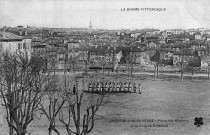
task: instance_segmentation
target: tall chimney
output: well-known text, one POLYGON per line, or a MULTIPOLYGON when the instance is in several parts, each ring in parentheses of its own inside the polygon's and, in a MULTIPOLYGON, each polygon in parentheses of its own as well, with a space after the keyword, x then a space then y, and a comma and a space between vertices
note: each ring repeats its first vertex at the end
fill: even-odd
POLYGON ((25 31, 25 35, 29 34, 27 32, 27 28, 25 31))
POLYGON ((3 30, 3 39, 7 38, 6 37, 5 33, 6 34, 5 32, 5 27, 3 30))
POLYGON ((19 31, 19 35, 21 35, 22 37, 23 31, 21 28, 19 31))

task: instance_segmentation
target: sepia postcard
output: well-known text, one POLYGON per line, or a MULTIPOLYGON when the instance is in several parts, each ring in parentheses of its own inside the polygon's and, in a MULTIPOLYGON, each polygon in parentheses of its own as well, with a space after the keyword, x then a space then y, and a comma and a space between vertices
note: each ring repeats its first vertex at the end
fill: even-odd
POLYGON ((89 0, 0 0, 0 130, 0 135, 210 135, 210 1, 205 0, 89 0))

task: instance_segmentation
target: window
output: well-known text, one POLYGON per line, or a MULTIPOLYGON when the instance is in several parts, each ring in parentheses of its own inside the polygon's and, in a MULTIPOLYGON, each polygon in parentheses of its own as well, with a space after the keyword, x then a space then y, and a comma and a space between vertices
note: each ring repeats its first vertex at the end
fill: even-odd
POLYGON ((8 49, 11 50, 12 46, 9 42, 9 44, 8 49))
POLYGON ((20 50, 22 47, 21 43, 18 43, 18 49, 20 50))
POLYGON ((3 48, 3 45, 2 44, 4 43, 0 42, 0 52, 3 48))
POLYGON ((26 43, 23 43, 23 49, 26 49, 26 43))
POLYGON ((58 61, 59 60, 60 61, 64 61, 64 56, 65 55, 61 54, 60 53, 58 61))

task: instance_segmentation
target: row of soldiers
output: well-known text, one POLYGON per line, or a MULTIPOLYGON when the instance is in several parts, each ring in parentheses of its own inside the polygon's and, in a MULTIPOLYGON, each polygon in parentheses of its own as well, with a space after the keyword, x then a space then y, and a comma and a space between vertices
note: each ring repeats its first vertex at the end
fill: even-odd
POLYGON ((97 82, 95 83, 89 83, 88 87, 88 91, 91 92, 101 92, 99 91, 108 92, 130 92, 137 93, 141 94, 141 90, 142 90, 140 82, 137 86, 136 83, 133 83, 133 84, 130 82, 126 83, 128 82, 123 83, 121 82, 118 83, 112 82, 113 83, 109 82, 97 82))

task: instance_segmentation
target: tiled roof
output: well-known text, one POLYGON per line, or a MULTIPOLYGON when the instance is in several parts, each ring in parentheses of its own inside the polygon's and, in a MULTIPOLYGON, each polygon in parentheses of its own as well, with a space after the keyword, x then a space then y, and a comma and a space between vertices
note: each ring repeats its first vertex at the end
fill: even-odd
POLYGON ((4 31, 0 31, 0 40, 3 41, 16 41, 16 40, 20 41, 23 39, 21 37, 9 32, 4 31))
POLYGON ((117 53, 121 51, 122 50, 132 52, 141 52, 142 50, 140 47, 136 46, 131 46, 127 47, 116 47, 115 49, 115 53, 117 53))
POLYGON ((203 34, 202 38, 203 37, 208 37, 209 39, 210 35, 208 34, 203 34))
POLYGON ((109 46, 98 46, 90 48, 90 50, 88 51, 93 52, 103 52, 107 51, 108 47, 109 46))
POLYGON ((135 45, 142 46, 146 46, 149 42, 150 41, 146 41, 144 42, 136 42, 135 45))
POLYGON ((192 36, 188 33, 186 33, 182 36, 185 38, 190 38, 192 36))
POLYGON ((188 31, 197 31, 197 29, 188 29, 188 31))
POLYGON ((198 44, 205 43, 207 41, 203 40, 197 40, 199 39, 195 40, 192 40, 191 43, 198 44))
POLYGON ((131 52, 142 52, 142 48, 141 48, 137 46, 134 46, 130 48, 131 50, 131 52))
POLYGON ((156 37, 152 36, 154 37, 146 37, 146 40, 158 40, 159 38, 160 37, 156 37))
POLYGON ((186 51, 187 52, 183 52, 179 51, 181 52, 173 52, 173 55, 180 55, 191 56, 195 55, 194 52, 186 51))
POLYGON ((161 48, 160 51, 163 52, 171 52, 173 51, 169 48, 161 48))
POLYGON ((193 34, 195 35, 200 35, 202 34, 198 31, 193 34))
POLYGON ((32 46, 32 48, 46 48, 46 45, 34 45, 36 46, 32 46))
POLYGON ((181 43, 173 43, 171 46, 171 48, 183 47, 184 45, 181 43))
POLYGON ((210 32, 210 30, 208 29, 203 31, 205 32, 203 33, 207 32, 210 32))
POLYGON ((160 41, 151 41, 154 43, 159 45, 160 43, 161 45, 160 41))
POLYGON ((198 48, 198 51, 202 51, 206 52, 210 51, 209 49, 205 48, 198 48))

